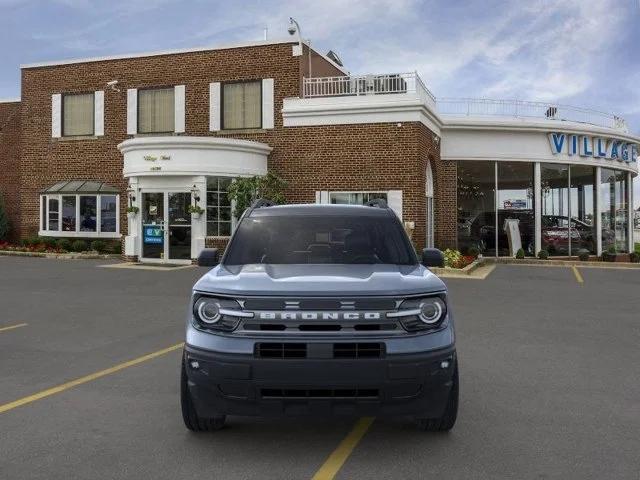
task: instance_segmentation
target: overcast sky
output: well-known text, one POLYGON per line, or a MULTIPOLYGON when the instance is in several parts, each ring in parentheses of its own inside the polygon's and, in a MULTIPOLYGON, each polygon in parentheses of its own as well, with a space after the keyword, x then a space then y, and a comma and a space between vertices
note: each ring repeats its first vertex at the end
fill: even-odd
POLYGON ((435 96, 458 96, 556 101, 594 108, 620 115, 627 119, 633 132, 640 133, 640 0, 523 0, 519 1, 405 0, 228 1, 206 0, 0 0, 0 98, 20 97, 19 64, 29 62, 167 49, 195 47, 263 39, 263 28, 268 26, 269 38, 285 38, 289 15, 295 17, 301 25, 303 34, 321 51, 336 50, 351 73, 418 71, 435 96))

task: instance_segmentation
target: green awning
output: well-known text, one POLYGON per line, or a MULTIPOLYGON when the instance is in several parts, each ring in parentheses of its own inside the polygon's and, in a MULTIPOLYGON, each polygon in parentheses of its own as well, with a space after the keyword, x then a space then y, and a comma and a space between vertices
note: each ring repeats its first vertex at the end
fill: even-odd
POLYGON ((73 180, 67 181, 59 182, 41 191, 42 194, 112 194, 120 194, 120 189, 109 185, 104 182, 91 180, 73 180))

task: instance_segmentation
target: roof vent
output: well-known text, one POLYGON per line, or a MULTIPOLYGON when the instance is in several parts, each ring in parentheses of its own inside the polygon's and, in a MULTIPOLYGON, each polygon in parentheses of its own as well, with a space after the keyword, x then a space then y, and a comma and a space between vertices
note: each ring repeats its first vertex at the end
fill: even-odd
POLYGON ((340 58, 337 53, 336 53, 332 50, 330 50, 326 55, 326 56, 338 65, 342 67, 344 65, 343 64, 340 58))

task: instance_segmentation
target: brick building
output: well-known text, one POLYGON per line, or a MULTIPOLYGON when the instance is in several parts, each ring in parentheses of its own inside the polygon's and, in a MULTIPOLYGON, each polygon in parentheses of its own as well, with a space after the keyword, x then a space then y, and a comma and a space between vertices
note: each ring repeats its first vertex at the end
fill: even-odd
POLYGON ((224 246, 236 223, 225 190, 234 177, 275 173, 288 181, 287 202, 360 203, 376 197, 384 197, 408 228, 417 247, 428 245, 466 249, 473 247, 488 254, 510 255, 519 244, 530 254, 552 246, 561 255, 585 247, 598 254, 611 243, 622 251, 629 248, 633 175, 637 174, 637 138, 629 134, 620 118, 604 115, 582 119, 583 110, 523 101, 519 115, 509 110, 512 104, 435 98, 415 73, 353 76, 332 59, 290 40, 261 42, 226 47, 53 62, 22 66, 21 100, 0 103, 0 186, 13 226, 13 239, 34 235, 61 237, 123 239, 126 256, 153 261, 190 261, 206 245, 224 246), (518 241, 504 232, 502 223, 512 218, 519 221, 518 241), (201 206, 206 212, 199 216, 186 211, 188 206, 201 206), (563 218, 580 222, 562 227, 563 218), (544 225, 556 221, 555 234, 544 225))

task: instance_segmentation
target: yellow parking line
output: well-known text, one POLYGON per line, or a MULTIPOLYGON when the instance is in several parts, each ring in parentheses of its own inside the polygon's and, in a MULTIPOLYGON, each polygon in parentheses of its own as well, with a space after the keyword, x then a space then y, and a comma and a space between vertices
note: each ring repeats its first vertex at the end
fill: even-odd
POLYGON ((29 325, 26 323, 20 323, 22 324, 18 324, 5 327, 0 327, 0 332, 6 331, 22 327, 29 325))
POLYGON ((366 417, 360 419, 355 425, 348 435, 342 441, 312 478, 312 480, 332 480, 345 462, 356 446, 365 434, 375 419, 375 418, 366 417))
POLYGON ((583 278, 576 266, 572 266, 572 269, 578 283, 583 284, 584 282, 583 278))
POLYGON ((0 406, 0 414, 13 409, 36 401, 41 399, 64 391, 77 386, 117 372, 163 355, 182 348, 185 343, 180 343, 170 347, 151 353, 92 374, 87 375, 71 381, 20 399, 14 401, 0 406))

